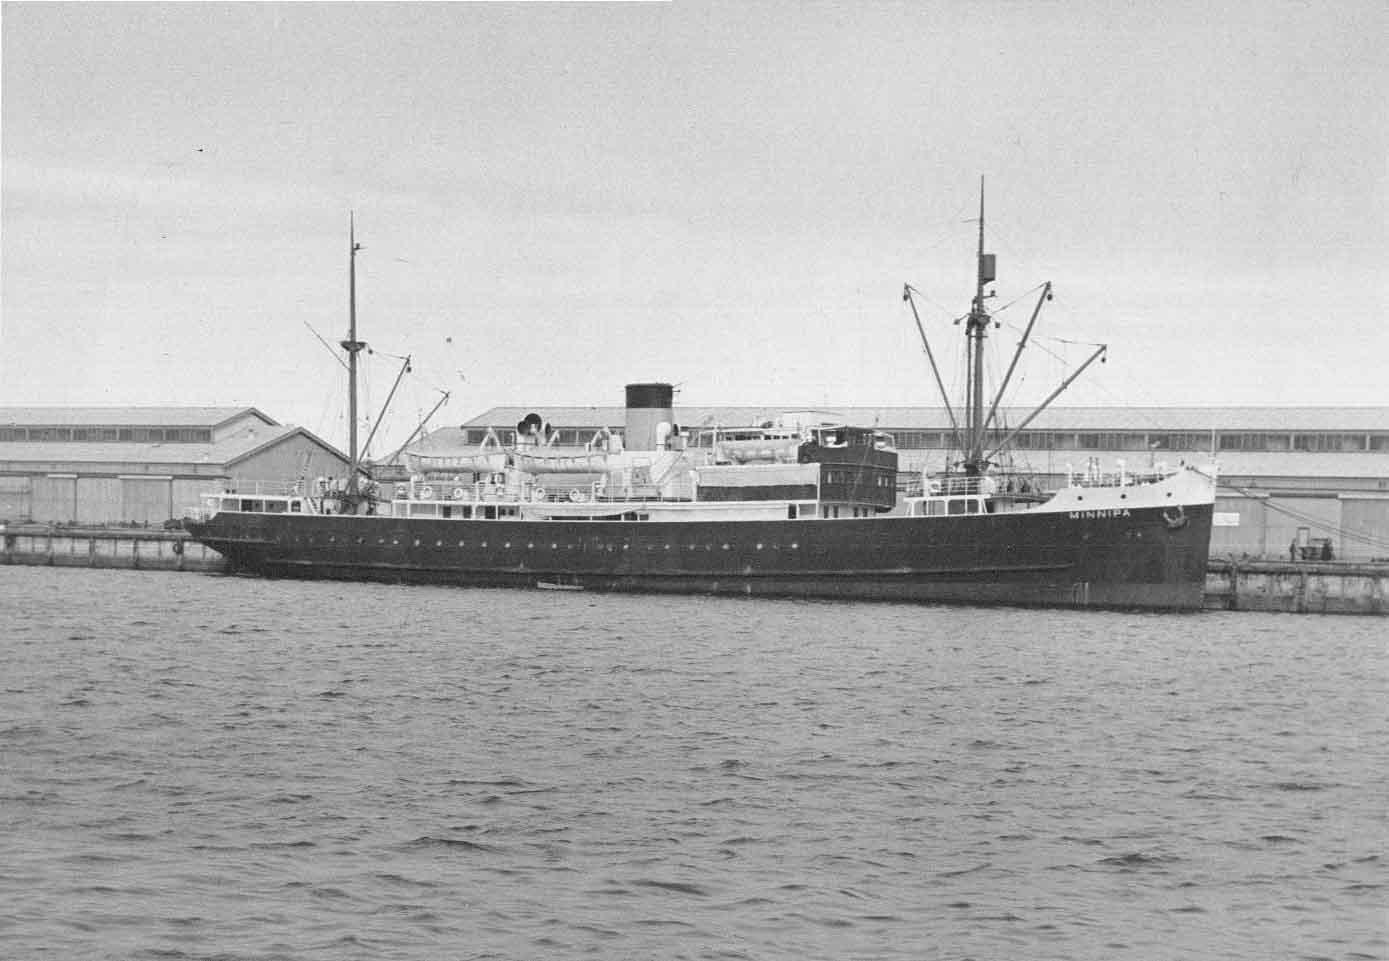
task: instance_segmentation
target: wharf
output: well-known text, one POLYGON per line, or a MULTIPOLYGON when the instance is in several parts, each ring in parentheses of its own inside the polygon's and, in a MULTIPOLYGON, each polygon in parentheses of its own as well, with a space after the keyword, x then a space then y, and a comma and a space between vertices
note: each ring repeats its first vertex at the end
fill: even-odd
MULTIPOLYGON (((1268 612, 1389 615, 1389 563, 1305 562, 1228 558, 1211 558, 1207 569, 1204 606, 1208 609, 1268 612)), ((227 567, 224 557, 178 530, 116 527, 102 528, 58 527, 31 525, 0 525, 0 564, 204 572, 221 572, 227 567)))
POLYGON ((1294 561, 1212 557, 1208 563, 1205 590, 1206 609, 1300 613, 1389 615, 1389 563, 1365 563, 1326 561, 1294 561))
POLYGON ((211 572, 225 570, 225 559, 218 553, 193 540, 184 531, 125 527, 61 527, 45 525, 0 525, 0 564, 11 565, 48 566, 211 572))

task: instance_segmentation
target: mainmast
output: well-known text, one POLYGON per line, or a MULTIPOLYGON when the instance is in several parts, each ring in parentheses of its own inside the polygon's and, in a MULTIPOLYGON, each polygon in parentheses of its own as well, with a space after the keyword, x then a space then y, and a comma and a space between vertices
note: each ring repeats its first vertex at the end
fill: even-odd
POLYGON ((968 449, 965 453, 964 466, 966 474, 982 474, 988 466, 984 456, 985 436, 983 383, 984 343, 991 319, 985 308, 985 285, 995 280, 995 255, 984 253, 984 179, 981 175, 976 284, 976 292, 967 321, 966 332, 967 336, 968 378, 966 421, 968 425, 968 449))
POLYGON ((351 211, 349 217, 349 329, 347 338, 339 343, 348 355, 349 389, 349 449, 350 469, 347 491, 350 499, 356 495, 358 490, 359 454, 357 439, 358 424, 357 403, 357 355, 367 344, 357 339, 355 281, 355 256, 362 246, 355 242, 355 223, 351 211))

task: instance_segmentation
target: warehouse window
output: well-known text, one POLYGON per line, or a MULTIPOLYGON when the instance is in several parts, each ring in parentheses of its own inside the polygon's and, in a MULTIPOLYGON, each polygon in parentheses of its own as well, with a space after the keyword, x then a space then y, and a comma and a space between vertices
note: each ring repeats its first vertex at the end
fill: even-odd
POLYGON ((1206 433, 1161 433, 1149 435, 1150 446, 1156 449, 1178 451, 1200 451, 1209 450, 1211 439, 1210 435, 1206 433))
POLYGON ((1366 449, 1367 435, 1359 433, 1303 433, 1293 435, 1294 450, 1311 452, 1322 451, 1332 452, 1339 451, 1361 451, 1366 449))

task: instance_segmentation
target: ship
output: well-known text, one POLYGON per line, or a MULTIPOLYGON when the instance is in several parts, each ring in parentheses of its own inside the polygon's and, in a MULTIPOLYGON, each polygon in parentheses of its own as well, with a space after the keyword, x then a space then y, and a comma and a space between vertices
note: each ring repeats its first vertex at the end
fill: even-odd
MULTIPOLYGON (((1104 469, 1093 459, 1045 491, 1006 462, 1007 442, 1105 350, 1099 350, 1022 423, 1008 431, 999 421, 998 405, 1018 358, 989 406, 984 396, 984 350, 993 318, 985 307, 996 259, 985 252, 982 181, 975 295, 964 318, 968 387, 960 411, 952 408, 908 285, 905 289, 958 441, 959 460, 941 472, 902 477, 892 435, 818 413, 792 412, 754 424, 679 426, 671 383, 627 383, 624 428, 595 430, 582 444, 563 446, 540 414, 527 415, 506 443, 491 432, 482 444, 451 451, 419 445, 405 454, 409 478, 392 484, 373 482, 362 469, 356 442, 355 366, 359 350, 355 305, 355 235, 349 226, 349 331, 342 343, 350 370, 350 470, 346 478, 300 478, 280 490, 213 491, 184 521, 193 538, 223 555, 231 572, 275 578, 311 578, 441 585, 957 604, 1179 611, 1201 609, 1216 486, 1215 464, 1104 469)), ((1051 285, 1046 284, 1017 350, 1021 352, 1051 285)))

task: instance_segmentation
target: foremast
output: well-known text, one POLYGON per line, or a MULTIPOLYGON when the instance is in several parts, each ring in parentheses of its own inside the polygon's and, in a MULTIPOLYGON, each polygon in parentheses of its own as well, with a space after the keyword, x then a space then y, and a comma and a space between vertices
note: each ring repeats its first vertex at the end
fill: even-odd
POLYGON ((967 476, 983 475, 1017 434, 1029 424, 1095 361, 1105 356, 1107 345, 1095 345, 1097 349, 1017 426, 991 445, 988 439, 997 411, 1044 302, 1052 299, 1051 282, 1045 283, 1007 371, 986 413, 984 401, 984 350, 990 324, 998 327, 984 305, 993 292, 985 293, 985 286, 996 279, 996 255, 984 252, 985 208, 984 179, 981 175, 975 293, 969 312, 963 319, 966 323, 966 386, 964 415, 957 421, 912 295, 915 289, 909 284, 904 286, 904 298, 910 305, 962 457, 960 464, 967 476))
POLYGON ((363 247, 355 241, 355 223, 353 213, 349 213, 349 328, 347 338, 339 343, 348 355, 349 389, 349 457, 350 468, 347 483, 348 501, 354 503, 358 490, 360 459, 357 436, 358 426, 357 395, 358 353, 368 345, 357 339, 355 279, 355 260, 357 253, 363 247))

